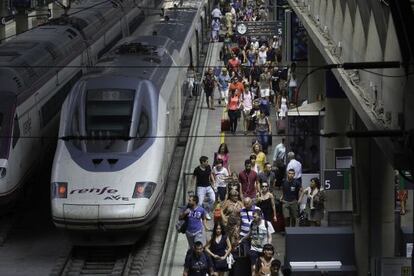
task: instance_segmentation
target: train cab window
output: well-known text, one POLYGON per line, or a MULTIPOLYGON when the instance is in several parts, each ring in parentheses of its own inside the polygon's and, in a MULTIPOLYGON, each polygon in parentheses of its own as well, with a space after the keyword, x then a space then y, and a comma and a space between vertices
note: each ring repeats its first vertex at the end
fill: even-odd
POLYGON ((86 141, 88 152, 127 152, 127 144, 124 138, 129 137, 134 99, 134 90, 117 89, 109 90, 87 90, 85 115, 86 121, 86 132, 88 136, 97 138, 96 141, 94 139, 86 141))
POLYGON ((144 143, 149 133, 150 128, 149 119, 149 118, 146 112, 142 111, 140 115, 139 122, 137 127, 137 131, 136 138, 134 141, 134 149, 136 149, 144 143))
POLYGON ((20 129, 17 114, 14 119, 13 134, 13 139, 12 144, 13 148, 15 147, 20 137, 20 129))

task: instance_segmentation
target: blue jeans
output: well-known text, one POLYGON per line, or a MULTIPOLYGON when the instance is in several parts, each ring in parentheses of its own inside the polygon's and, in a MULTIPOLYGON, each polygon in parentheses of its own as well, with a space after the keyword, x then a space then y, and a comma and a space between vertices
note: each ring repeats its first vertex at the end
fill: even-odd
POLYGON ((257 131, 257 138, 258 142, 262 145, 262 149, 265 150, 267 150, 268 146, 268 132, 266 131, 257 131))
POLYGON ((204 208, 208 214, 212 209, 213 205, 215 201, 215 193, 212 187, 211 186, 205 187, 197 186, 197 196, 199 197, 199 201, 198 205, 203 207, 203 203, 206 195, 207 195, 209 199, 208 203, 204 208))

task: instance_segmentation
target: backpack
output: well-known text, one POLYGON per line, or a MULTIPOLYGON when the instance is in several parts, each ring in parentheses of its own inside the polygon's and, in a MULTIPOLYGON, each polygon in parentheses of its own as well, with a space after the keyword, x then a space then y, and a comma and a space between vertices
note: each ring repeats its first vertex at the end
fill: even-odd
POLYGON ((214 81, 212 77, 210 76, 206 76, 204 80, 204 85, 205 89, 212 90, 214 87, 214 81))
POLYGON ((180 219, 176 222, 175 227, 178 233, 186 233, 188 225, 188 217, 187 215, 184 219, 180 220, 180 219))

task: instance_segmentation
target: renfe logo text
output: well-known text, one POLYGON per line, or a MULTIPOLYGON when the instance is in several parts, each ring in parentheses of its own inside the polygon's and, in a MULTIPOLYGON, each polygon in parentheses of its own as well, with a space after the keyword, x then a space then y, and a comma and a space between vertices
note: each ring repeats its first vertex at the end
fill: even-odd
POLYGON ((105 187, 101 189, 99 188, 92 188, 88 189, 88 188, 79 189, 75 189, 70 192, 70 194, 79 193, 79 194, 86 193, 96 193, 97 195, 101 195, 105 193, 112 194, 116 193, 119 191, 116 189, 108 189, 111 187, 105 187))

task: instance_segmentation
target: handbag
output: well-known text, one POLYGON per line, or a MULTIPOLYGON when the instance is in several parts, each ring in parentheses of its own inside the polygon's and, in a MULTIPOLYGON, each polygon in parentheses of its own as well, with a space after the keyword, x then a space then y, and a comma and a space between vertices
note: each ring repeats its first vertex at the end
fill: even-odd
POLYGON ((231 269, 235 261, 232 254, 229 254, 226 258, 227 265, 229 269, 231 269))
POLYGON ((239 118, 241 117, 241 109, 237 109, 236 113, 236 117, 239 118))
POLYGON ((176 229, 178 233, 186 233, 188 225, 188 216, 186 216, 185 219, 179 220, 177 222, 175 226, 176 229))

